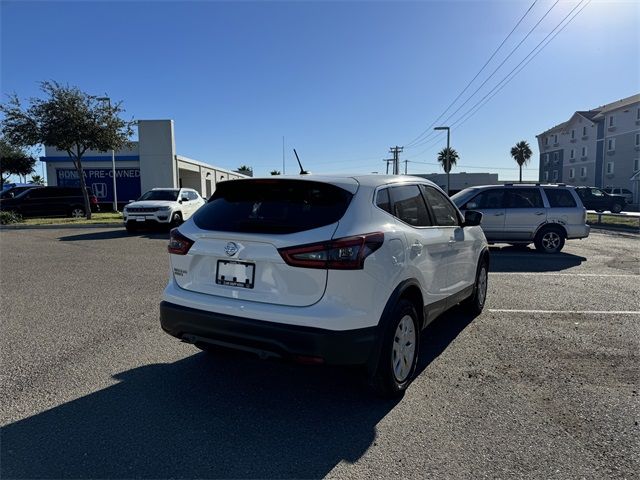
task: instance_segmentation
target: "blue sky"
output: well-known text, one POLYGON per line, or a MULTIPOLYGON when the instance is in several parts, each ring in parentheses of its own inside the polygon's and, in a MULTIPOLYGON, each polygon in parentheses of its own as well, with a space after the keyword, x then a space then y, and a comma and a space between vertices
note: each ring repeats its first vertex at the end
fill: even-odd
MULTIPOLYGON (((128 115, 138 119, 173 118, 178 153, 228 169, 250 164, 258 176, 282 167, 282 135, 286 140, 287 174, 296 171, 292 148, 296 147, 306 169, 316 173, 384 172, 389 146, 408 144, 434 121, 473 77, 534 1, 317 2, 125 2, 63 2, 1 1, 1 87, 3 95, 15 91, 21 98, 38 94, 38 81, 52 79, 124 102, 128 115)), ((524 179, 537 179, 538 151, 535 135, 568 118, 575 110, 591 108, 640 92, 640 1, 592 1, 566 28, 509 83, 470 119, 451 130, 452 145, 462 157, 454 171, 494 171, 503 179, 517 179, 517 166, 509 156, 510 146, 522 139, 529 141, 535 153, 524 179)), ((453 123, 500 81, 580 2, 561 0, 490 81, 447 123, 453 123)), ((556 1, 538 0, 523 22, 476 81, 443 119, 473 92, 556 1)), ((434 173, 436 154, 447 142, 444 137, 404 151, 400 160, 409 159, 408 173, 434 173)))

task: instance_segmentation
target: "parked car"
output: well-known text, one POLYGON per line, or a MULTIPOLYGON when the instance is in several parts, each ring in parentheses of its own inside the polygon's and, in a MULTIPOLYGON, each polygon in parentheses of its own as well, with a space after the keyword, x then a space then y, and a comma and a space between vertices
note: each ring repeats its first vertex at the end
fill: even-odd
POLYGON ((624 197, 626 204, 633 204, 633 192, 628 189, 624 188, 613 188, 605 188, 601 190, 606 193, 610 195, 615 195, 624 197))
POLYGON ((223 346, 249 351, 264 357, 278 356, 304 363, 366 365, 371 385, 384 395, 399 395, 407 388, 415 372, 422 329, 438 315, 461 302, 468 311, 478 314, 485 306, 489 261, 487 242, 479 226, 481 214, 469 211, 464 218, 446 195, 435 184, 421 178, 392 176, 323 177, 311 175, 305 177, 231 180, 220 183, 209 201, 187 222, 171 231, 169 246, 171 274, 160 308, 161 326, 167 333, 207 351, 223 346))
POLYGON ((146 192, 137 200, 126 205, 123 210, 124 223, 128 232, 134 232, 141 226, 156 226, 160 225, 177 226, 192 216, 205 202, 196 190, 185 188, 155 188, 146 192))
POLYGON ((561 251, 567 239, 587 238, 591 229, 586 223, 586 211, 574 187, 561 185, 519 184, 507 184, 473 187, 466 189, 451 197, 461 211, 472 210, 482 212, 482 228, 489 243, 506 243, 523 246, 534 243, 537 250, 548 253, 557 253, 561 251))
POLYGON ((13 198, 19 194, 27 190, 34 188, 40 188, 39 185, 32 184, 30 185, 15 186, 3 190, 0 194, 0 199, 13 198))
MULTIPOLYGON (((73 187, 45 186, 28 189, 12 198, 0 199, 0 210, 7 211, 13 211, 25 217, 37 217, 70 216, 76 218, 81 218, 86 215, 84 198, 80 187, 73 187)), ((98 212, 99 208, 96 195, 89 195, 90 204, 92 212, 98 212)))
POLYGON ((600 212, 607 210, 613 213, 618 213, 622 211, 626 204, 625 197, 618 195, 612 195, 605 192, 601 189, 593 187, 576 187, 576 191, 580 197, 585 207, 589 210, 594 210, 600 212))

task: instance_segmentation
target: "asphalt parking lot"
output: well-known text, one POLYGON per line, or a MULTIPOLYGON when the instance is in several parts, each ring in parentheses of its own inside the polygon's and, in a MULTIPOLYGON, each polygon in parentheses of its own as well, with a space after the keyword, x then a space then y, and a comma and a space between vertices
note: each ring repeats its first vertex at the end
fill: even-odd
POLYGON ((0 231, 2 347, 0 478, 390 478, 635 478, 640 470, 640 374, 640 237, 594 233, 586 240, 569 242, 561 255, 551 256, 510 248, 493 248, 488 303, 483 315, 473 319, 455 311, 438 319, 424 334, 419 376, 401 401, 384 401, 371 397, 354 370, 302 366, 238 355, 209 356, 162 333, 158 321, 158 303, 169 272, 165 233, 128 236, 120 229, 64 229, 0 231))

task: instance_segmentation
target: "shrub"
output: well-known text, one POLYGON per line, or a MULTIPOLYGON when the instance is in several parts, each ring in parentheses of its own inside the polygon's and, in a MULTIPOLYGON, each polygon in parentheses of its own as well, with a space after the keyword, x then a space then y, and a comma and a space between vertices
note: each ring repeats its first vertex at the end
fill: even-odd
POLYGON ((9 224, 18 223, 22 221, 22 217, 21 215, 11 211, 1 211, 0 214, 0 225, 5 225, 9 224))

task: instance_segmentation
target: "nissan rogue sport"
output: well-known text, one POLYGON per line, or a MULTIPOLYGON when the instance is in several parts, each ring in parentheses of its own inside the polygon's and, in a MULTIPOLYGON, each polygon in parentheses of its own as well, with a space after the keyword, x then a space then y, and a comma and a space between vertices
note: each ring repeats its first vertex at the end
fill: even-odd
POLYGON ((220 184, 211 198, 191 219, 172 231, 168 247, 172 272, 159 309, 162 328, 168 333, 203 350, 224 346, 253 352, 263 357, 278 356, 304 363, 366 365, 371 385, 384 395, 402 394, 415 374, 422 329, 438 315, 461 302, 468 311, 478 314, 484 307, 487 290, 489 258, 486 240, 480 226, 481 214, 469 210, 464 218, 452 202, 435 184, 421 178, 374 175, 336 178, 311 176, 232 180, 220 184))

